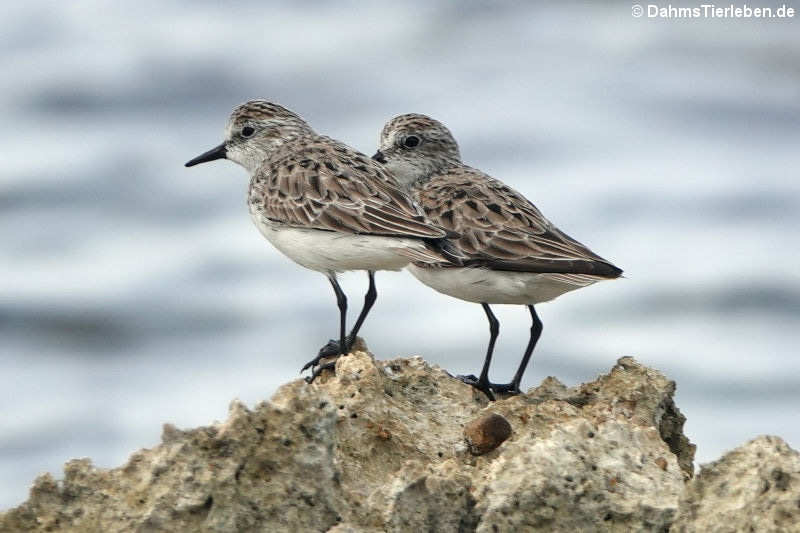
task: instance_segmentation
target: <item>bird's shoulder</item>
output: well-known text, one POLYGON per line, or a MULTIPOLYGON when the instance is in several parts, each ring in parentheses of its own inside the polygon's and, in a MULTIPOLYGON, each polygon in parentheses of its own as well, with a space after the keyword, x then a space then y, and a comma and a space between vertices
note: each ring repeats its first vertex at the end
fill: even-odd
POLYGON ((326 197, 332 200, 352 200, 359 197, 375 197, 390 203, 395 202, 416 210, 410 197, 383 167, 364 154, 335 139, 323 136, 294 139, 280 146, 261 166, 256 173, 259 182, 267 182, 268 187, 287 193, 291 190, 301 189, 313 198, 319 199, 326 197))
POLYGON ((415 192, 415 196, 428 216, 444 219, 471 228, 479 228, 541 234, 553 226, 542 214, 537 207, 520 193, 501 181, 475 168, 462 165, 451 167, 423 182, 415 192))

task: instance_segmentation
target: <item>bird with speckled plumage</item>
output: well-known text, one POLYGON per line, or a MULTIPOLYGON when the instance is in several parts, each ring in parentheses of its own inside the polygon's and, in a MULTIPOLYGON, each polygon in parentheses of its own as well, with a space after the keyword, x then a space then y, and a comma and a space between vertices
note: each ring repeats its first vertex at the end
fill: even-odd
POLYGON ((543 327, 533 305, 551 300, 564 293, 604 280, 621 277, 621 270, 557 228, 524 196, 495 178, 462 163, 459 147, 451 132, 440 122, 421 114, 406 114, 391 119, 381 131, 378 152, 373 156, 405 186, 422 208, 430 221, 460 236, 454 243, 463 258, 457 265, 447 261, 431 262, 414 261, 407 269, 421 282, 446 295, 481 304, 490 323, 490 340, 480 376, 469 375, 459 377, 493 398, 493 393, 519 394, 522 377, 543 327), (488 380, 488 372, 500 326, 489 304, 522 304, 528 307, 532 322, 530 338, 517 371, 509 383, 495 385, 488 380))
POLYGON ((348 353, 377 296, 373 274, 378 270, 400 270, 413 260, 420 263, 458 261, 457 256, 451 252, 446 229, 429 222, 420 208, 385 169, 367 156, 336 140, 318 134, 297 114, 277 104, 262 100, 252 100, 235 107, 227 123, 223 143, 186 163, 187 167, 219 159, 228 159, 244 167, 251 175, 248 196, 248 206, 253 221, 263 236, 281 252, 301 266, 324 273, 333 287, 340 313, 338 341, 330 341, 303 369, 312 368, 311 382, 323 370, 334 365, 330 362, 320 365, 322 359, 348 353), (369 286, 363 307, 350 333, 346 334, 347 298, 337 282, 337 272, 363 270, 368 272, 369 286))

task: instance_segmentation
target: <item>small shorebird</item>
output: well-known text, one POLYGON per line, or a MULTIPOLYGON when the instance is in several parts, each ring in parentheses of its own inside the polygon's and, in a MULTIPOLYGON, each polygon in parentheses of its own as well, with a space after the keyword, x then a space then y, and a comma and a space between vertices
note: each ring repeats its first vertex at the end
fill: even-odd
POLYGON ((395 178, 407 187, 430 221, 460 235, 454 243, 464 258, 460 265, 444 262, 414 262, 407 268, 417 279, 443 294, 482 305, 490 325, 490 340, 480 376, 458 376, 493 399, 493 392, 519 394, 521 379, 543 327, 533 306, 601 280, 618 278, 623 271, 558 229, 526 198, 500 181, 462 163, 458 145, 449 130, 441 123, 424 115, 406 114, 391 119, 381 131, 379 151, 372 157, 386 166, 395 178), (518 369, 510 383, 494 384, 489 382, 488 373, 499 324, 489 304, 522 304, 528 307, 532 321, 529 341, 518 369))
POLYGON ((302 370, 312 367, 311 382, 324 369, 333 367, 333 362, 317 366, 323 358, 347 354, 377 297, 373 273, 378 270, 400 270, 412 260, 420 262, 447 262, 447 257, 457 258, 451 254, 445 229, 429 222, 410 196, 381 165, 339 141, 317 134, 302 118, 280 105, 262 100, 252 100, 235 108, 226 125, 224 143, 185 163, 187 167, 206 162, 226 158, 244 167, 251 175, 248 198, 249 211, 257 228, 277 249, 301 266, 324 273, 333 287, 340 313, 339 339, 328 343, 302 370), (367 270, 369 286, 362 309, 350 333, 346 335, 347 298, 337 282, 336 273, 350 270, 367 270))

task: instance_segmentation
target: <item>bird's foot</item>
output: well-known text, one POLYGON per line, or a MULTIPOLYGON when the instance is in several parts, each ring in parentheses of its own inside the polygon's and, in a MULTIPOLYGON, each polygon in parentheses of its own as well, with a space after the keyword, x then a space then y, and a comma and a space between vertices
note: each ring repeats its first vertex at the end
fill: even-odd
POLYGON ((495 397, 491 389, 491 383, 487 380, 482 382, 481 380, 477 378, 473 375, 459 375, 455 378, 471 386, 484 393, 490 401, 495 401, 495 397))
POLYGON ((517 395, 522 394, 522 391, 520 390, 518 385, 512 382, 513 383, 500 384, 496 384, 490 383, 489 385, 491 390, 497 394, 512 395, 517 395))
POLYGON ((335 360, 334 362, 330 362, 322 364, 315 368, 311 375, 305 379, 308 384, 311 384, 323 371, 328 370, 335 370, 335 360))
POLYGON ((320 361, 327 358, 336 357, 348 353, 353 344, 352 338, 348 336, 346 340, 348 349, 343 352, 340 348, 340 343, 338 340, 330 339, 319 351, 315 358, 305 364, 300 371, 301 373, 310 368, 313 368, 320 364, 320 361))

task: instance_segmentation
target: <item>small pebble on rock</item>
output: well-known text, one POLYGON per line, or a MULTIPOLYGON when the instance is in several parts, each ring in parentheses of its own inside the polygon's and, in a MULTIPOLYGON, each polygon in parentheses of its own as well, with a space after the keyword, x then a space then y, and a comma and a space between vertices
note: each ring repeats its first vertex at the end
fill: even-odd
POLYGON ((502 416, 496 413, 487 413, 466 425, 464 429, 464 435, 470 451, 474 455, 482 455, 495 449, 511 435, 511 426, 507 420, 502 416))

